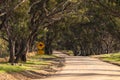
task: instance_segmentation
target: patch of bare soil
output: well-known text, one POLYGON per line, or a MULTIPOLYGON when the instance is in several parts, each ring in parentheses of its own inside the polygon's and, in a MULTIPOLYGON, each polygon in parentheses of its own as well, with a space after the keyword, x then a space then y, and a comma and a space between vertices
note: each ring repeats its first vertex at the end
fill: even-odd
POLYGON ((30 70, 19 72, 14 72, 4 73, 0 73, 0 80, 27 80, 38 79, 48 77, 54 74, 58 71, 61 70, 61 69, 64 65, 65 59, 60 57, 58 58, 50 58, 52 59, 48 58, 47 59, 43 58, 46 60, 49 60, 53 62, 49 65, 40 67, 42 66, 38 65, 32 67, 36 67, 36 70, 30 70))

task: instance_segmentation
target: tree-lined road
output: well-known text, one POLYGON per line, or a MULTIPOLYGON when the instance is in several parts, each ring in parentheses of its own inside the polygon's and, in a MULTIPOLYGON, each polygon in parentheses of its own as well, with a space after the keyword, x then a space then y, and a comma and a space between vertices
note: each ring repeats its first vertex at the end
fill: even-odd
POLYGON ((56 73, 55 75, 48 78, 42 79, 35 79, 38 80, 120 80, 120 67, 115 65, 110 64, 105 62, 103 62, 99 60, 94 58, 86 57, 76 56, 78 57, 72 56, 66 56, 66 62, 65 67, 63 67, 62 71, 56 73))

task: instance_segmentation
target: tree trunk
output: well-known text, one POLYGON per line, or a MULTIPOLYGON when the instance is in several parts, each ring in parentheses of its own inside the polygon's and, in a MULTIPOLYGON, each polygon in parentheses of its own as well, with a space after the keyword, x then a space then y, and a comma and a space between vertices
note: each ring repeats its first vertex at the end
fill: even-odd
POLYGON ((15 50, 18 50, 15 52, 17 52, 16 56, 15 63, 18 63, 20 59, 22 62, 26 62, 27 58, 26 59, 26 55, 29 50, 30 46, 28 45, 30 45, 29 41, 23 40, 20 42, 19 42, 18 46, 15 47, 18 48, 16 47, 20 48, 15 50))
POLYGON ((27 61, 26 54, 27 53, 23 54, 22 53, 21 60, 21 61, 26 62, 27 61))
POLYGON ((52 40, 53 40, 52 36, 49 32, 47 33, 46 34, 45 47, 45 54, 50 55, 52 54, 52 40))
POLYGON ((76 45, 74 45, 73 44, 72 49, 74 56, 77 56, 78 55, 78 51, 76 45))
POLYGON ((14 64, 14 60, 15 48, 15 42, 13 40, 9 40, 9 50, 10 54, 9 61, 12 65, 14 64))
POLYGON ((27 61, 26 55, 27 53, 27 51, 24 51, 24 48, 21 52, 16 55, 16 58, 14 62, 17 63, 20 61, 25 62, 27 61))
POLYGON ((73 50, 74 56, 78 56, 77 55, 78 52, 75 50, 73 50))
POLYGON ((50 55, 52 54, 52 46, 49 44, 44 44, 46 45, 45 48, 45 54, 50 55))

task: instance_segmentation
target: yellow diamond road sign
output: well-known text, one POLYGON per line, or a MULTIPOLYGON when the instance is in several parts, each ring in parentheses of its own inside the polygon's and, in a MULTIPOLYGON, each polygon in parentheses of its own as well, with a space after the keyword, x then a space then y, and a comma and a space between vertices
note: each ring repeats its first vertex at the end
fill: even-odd
POLYGON ((45 46, 45 44, 41 42, 37 43, 37 48, 39 49, 43 49, 45 46))

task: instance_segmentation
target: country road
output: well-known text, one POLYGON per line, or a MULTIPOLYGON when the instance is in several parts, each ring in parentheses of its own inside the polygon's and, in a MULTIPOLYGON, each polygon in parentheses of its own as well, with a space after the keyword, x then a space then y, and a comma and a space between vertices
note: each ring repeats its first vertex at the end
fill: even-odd
POLYGON ((120 66, 113 65, 105 62, 103 62, 97 59, 88 57, 83 57, 79 56, 75 57, 76 56, 65 56, 66 61, 65 66, 60 72, 58 72, 54 75, 50 77, 43 79, 34 79, 37 80, 120 80, 120 66))

